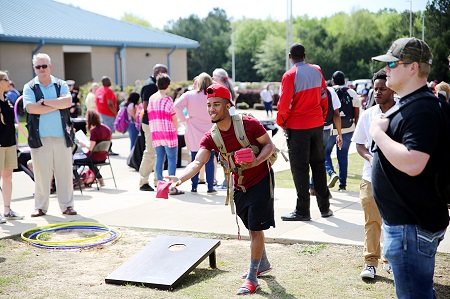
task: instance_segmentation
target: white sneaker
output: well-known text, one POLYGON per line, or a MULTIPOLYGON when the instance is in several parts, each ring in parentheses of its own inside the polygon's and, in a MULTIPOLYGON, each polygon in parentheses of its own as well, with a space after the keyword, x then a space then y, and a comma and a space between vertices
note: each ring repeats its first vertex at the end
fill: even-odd
POLYGON ((389 273, 389 274, 393 274, 393 272, 392 268, 390 264, 385 263, 384 265, 383 263, 383 269, 389 273))
POLYGON ((338 175, 334 172, 333 172, 330 177, 330 179, 328 183, 328 188, 333 188, 338 180, 339 179, 338 175))
POLYGON ((365 266, 361 273, 360 272, 360 277, 363 278, 369 278, 373 279, 376 273, 376 268, 374 266, 366 265, 365 266))
POLYGON ((4 218, 0 215, 0 224, 5 223, 6 223, 6 219, 4 218))
POLYGON ((20 215, 17 213, 11 210, 10 211, 10 212, 6 214, 3 215, 3 217, 9 220, 19 220, 24 219, 24 216, 20 215))

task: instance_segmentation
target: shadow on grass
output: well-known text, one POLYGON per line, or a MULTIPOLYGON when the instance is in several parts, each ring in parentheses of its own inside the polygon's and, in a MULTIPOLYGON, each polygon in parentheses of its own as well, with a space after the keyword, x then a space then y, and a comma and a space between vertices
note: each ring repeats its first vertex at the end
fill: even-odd
POLYGON ((227 273, 227 271, 221 270, 217 268, 216 269, 206 268, 195 268, 180 284, 175 286, 174 288, 174 292, 178 291, 179 290, 183 290, 184 288, 192 286, 197 284, 203 281, 210 280, 210 279, 222 274, 227 273))
POLYGON ((258 278, 265 281, 271 291, 271 293, 263 292, 265 291, 259 290, 257 292, 258 294, 269 298, 284 299, 294 299, 298 298, 291 294, 287 293, 285 288, 277 282, 277 281, 274 276, 269 275, 258 278))

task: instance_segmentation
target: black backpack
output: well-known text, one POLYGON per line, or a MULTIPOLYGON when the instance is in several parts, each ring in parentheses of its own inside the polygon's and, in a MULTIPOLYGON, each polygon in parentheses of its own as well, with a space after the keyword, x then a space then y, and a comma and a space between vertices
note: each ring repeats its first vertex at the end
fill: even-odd
MULTIPOLYGON (((430 91, 428 92, 422 91, 413 95, 400 105, 396 105, 394 109, 385 114, 385 118, 391 118, 412 102, 420 100, 430 100, 438 102, 439 106, 441 107, 442 115, 441 121, 442 125, 446 129, 440 137, 445 141, 441 146, 445 149, 450 148, 450 104, 437 97, 430 91)), ((449 205, 450 205, 450 155, 444 154, 441 161, 440 166, 436 174, 435 181, 435 189, 439 197, 449 205)))
POLYGON ((333 107, 332 98, 330 91, 327 89, 326 88, 328 99, 328 109, 324 126, 328 126, 332 124, 333 122, 334 111, 333 107))
POLYGON ((339 110, 340 111, 341 119, 341 127, 343 128, 347 128, 351 127, 354 121, 354 114, 353 99, 348 92, 349 88, 345 87, 336 87, 335 90, 338 96, 341 103, 341 106, 339 110))

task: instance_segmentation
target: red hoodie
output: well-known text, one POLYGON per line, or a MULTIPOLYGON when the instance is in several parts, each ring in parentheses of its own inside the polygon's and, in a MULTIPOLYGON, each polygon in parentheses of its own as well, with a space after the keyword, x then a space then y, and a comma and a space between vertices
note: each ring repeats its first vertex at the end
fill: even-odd
POLYGON ((328 101, 325 81, 323 75, 319 66, 308 64, 304 62, 297 62, 292 68, 283 75, 281 85, 280 99, 278 103, 277 124, 283 128, 294 129, 309 129, 323 126, 328 110, 328 101))

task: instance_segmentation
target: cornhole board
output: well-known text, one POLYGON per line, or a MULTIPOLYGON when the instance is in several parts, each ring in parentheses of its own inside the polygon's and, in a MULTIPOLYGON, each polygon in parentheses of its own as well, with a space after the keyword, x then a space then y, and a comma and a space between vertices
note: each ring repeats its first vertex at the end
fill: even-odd
POLYGON ((220 244, 219 240, 206 239, 171 236, 162 235, 155 238, 147 245, 130 259, 105 278, 106 283, 123 285, 128 284, 158 288, 158 289, 171 290, 207 257, 209 257, 210 268, 216 268, 216 259, 215 250, 220 244))

